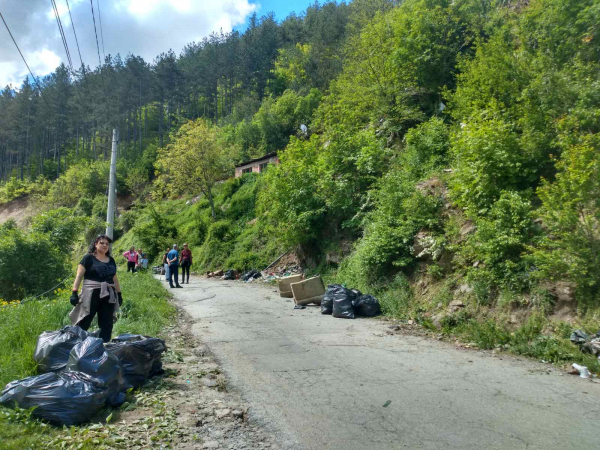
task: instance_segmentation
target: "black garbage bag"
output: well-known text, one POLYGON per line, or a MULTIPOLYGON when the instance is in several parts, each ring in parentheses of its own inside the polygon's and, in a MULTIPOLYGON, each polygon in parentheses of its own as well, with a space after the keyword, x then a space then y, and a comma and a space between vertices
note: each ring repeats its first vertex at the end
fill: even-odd
POLYGON ((587 342, 590 338, 588 334, 581 330, 576 330, 571 333, 570 340, 573 343, 577 345, 582 345, 587 342))
POLYGON ((151 353, 153 358, 153 363, 150 371, 148 375, 149 378, 164 373, 162 366, 162 355, 167 349, 166 343, 162 339, 133 334, 123 334, 118 336, 111 341, 116 342, 136 342, 151 353))
POLYGON ((332 311, 333 317, 340 318, 354 319, 355 317, 353 303, 358 297, 357 293, 340 285, 333 285, 336 286, 332 293, 333 300, 332 311))
POLYGON ((224 280, 235 280, 235 274, 234 270, 229 270, 227 271, 226 271, 223 277, 224 280))
POLYGON ((34 359, 38 366, 38 372, 43 373, 62 370, 66 365, 68 361, 70 352, 75 345, 88 337, 88 332, 77 326, 66 326, 56 331, 45 331, 39 335, 34 353, 34 359))
POLYGON ((0 394, 0 405, 11 408, 17 407, 25 409, 36 407, 33 413, 35 417, 46 420, 54 424, 71 426, 89 421, 103 406, 108 396, 108 389, 101 381, 87 374, 79 372, 65 372, 57 373, 51 372, 44 374, 30 377, 9 383, 0 394))
POLYGON ((243 281, 249 281, 255 279, 253 278, 257 278, 261 277, 261 273, 254 269, 251 270, 243 274, 240 278, 243 281))
POLYGON ((116 356, 120 360, 124 367, 124 376, 127 382, 136 388, 142 385, 148 377, 153 365, 153 359, 152 354, 143 347, 134 342, 115 342, 105 344, 105 348, 116 356))
POLYGON ((102 339, 89 336, 86 340, 75 345, 71 351, 68 362, 66 366, 66 371, 82 372, 101 380, 108 389, 108 394, 107 403, 112 406, 120 406, 125 400, 125 391, 132 387, 126 381, 124 377, 124 369, 123 365, 116 356, 105 349, 102 339))
POLYGON ((355 300, 354 300, 353 304, 355 312, 358 315, 369 317, 375 316, 381 313, 381 307, 379 302, 376 298, 371 295, 362 295, 355 300))
POLYGON ((327 289, 321 304, 321 314, 332 314, 333 308, 333 302, 335 294, 337 293, 339 289, 345 289, 344 287, 338 284, 327 285, 327 289))

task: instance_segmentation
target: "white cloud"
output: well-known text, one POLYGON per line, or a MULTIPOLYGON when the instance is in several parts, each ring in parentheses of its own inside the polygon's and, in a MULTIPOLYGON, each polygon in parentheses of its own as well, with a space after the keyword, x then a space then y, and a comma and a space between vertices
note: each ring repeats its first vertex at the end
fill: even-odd
MULTIPOLYGON (((102 30, 104 37, 104 49, 107 55, 120 53, 124 58, 129 52, 141 56, 149 63, 159 54, 172 49, 178 54, 186 44, 221 29, 226 32, 243 23, 250 14, 258 9, 258 4, 249 0, 101 0, 102 30)), ((4 6, 2 12, 35 75, 41 77, 51 73, 60 62, 66 63, 66 57, 54 15, 46 0, 15 0, 4 6)), ((98 57, 90 4, 88 0, 69 0, 84 63, 92 67, 98 66, 98 57)), ((10 83, 19 85, 28 72, 10 39, 6 30, 0 29, 0 87, 10 83)), ((74 65, 79 67, 79 57, 65 0, 56 1, 74 65)), ((102 37, 97 6, 94 0, 99 46, 102 55, 102 37)))
POLYGON ((30 66, 34 74, 39 73, 44 73, 46 74, 52 72, 59 64, 60 66, 61 58, 57 54, 52 51, 48 49, 42 49, 41 51, 37 51, 26 55, 26 60, 31 61, 30 66))

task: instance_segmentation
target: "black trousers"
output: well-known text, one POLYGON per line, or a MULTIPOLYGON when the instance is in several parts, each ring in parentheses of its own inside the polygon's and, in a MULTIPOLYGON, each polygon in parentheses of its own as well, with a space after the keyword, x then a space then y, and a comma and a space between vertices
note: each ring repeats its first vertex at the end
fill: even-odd
POLYGON ((135 262, 128 261, 127 264, 127 272, 129 272, 131 270, 132 273, 135 273, 135 262))
POLYGON ((100 336, 104 342, 110 342, 113 326, 113 314, 115 305, 108 302, 110 297, 100 298, 100 289, 94 289, 92 292, 90 308, 90 314, 81 320, 77 325, 87 331, 91 325, 96 313, 98 316, 98 325, 100 329, 100 336))
POLYGON ((173 287, 173 276, 175 279, 175 286, 179 285, 179 272, 178 274, 179 265, 177 264, 172 264, 170 265, 169 266, 169 281, 170 287, 173 287))
POLYGON ((186 277, 186 272, 187 274, 187 280, 189 283, 190 271, 191 264, 189 261, 185 260, 181 263, 181 267, 182 273, 181 272, 182 283, 185 281, 186 277))

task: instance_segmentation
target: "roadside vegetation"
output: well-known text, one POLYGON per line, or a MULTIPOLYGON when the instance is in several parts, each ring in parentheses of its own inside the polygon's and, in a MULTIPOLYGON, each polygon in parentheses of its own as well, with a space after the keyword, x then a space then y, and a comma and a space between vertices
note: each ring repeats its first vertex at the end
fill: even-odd
MULTIPOLYGON (((36 374, 36 365, 33 356, 37 338, 45 330, 55 330, 70 324, 68 313, 72 308, 68 300, 70 293, 70 289, 58 288, 46 297, 26 302, 20 305, 3 302, 0 306, 0 382, 2 386, 13 380, 25 378, 36 374)), ((114 329, 113 335, 129 332, 152 336, 157 336, 165 326, 171 323, 174 315, 174 308, 167 301, 167 294, 159 282, 150 275, 141 273, 134 275, 121 272, 120 279, 124 295, 122 314, 114 329)), ((48 442, 54 435, 58 435, 58 430, 30 419, 28 411, 14 411, 1 408, 0 413, 0 448, 7 449, 44 448, 43 443, 48 442)), ((80 436, 79 444, 85 442, 85 436, 80 436)), ((95 444, 83 448, 96 448, 95 444)), ((89 330, 96 329, 94 323, 89 330)))

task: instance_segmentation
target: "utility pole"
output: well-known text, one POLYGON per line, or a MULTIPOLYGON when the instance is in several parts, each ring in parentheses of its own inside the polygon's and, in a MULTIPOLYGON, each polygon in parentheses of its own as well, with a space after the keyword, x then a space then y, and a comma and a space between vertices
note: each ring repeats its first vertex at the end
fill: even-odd
POLYGON ((115 212, 117 187, 116 182, 116 169, 117 147, 118 134, 116 128, 113 129, 112 146, 109 182, 108 200, 107 217, 107 222, 106 235, 112 239, 113 239, 115 212))

